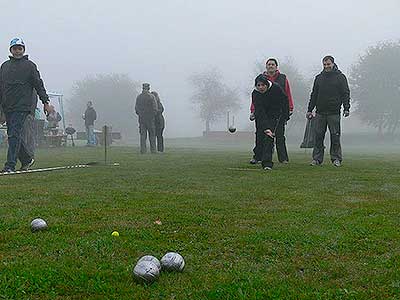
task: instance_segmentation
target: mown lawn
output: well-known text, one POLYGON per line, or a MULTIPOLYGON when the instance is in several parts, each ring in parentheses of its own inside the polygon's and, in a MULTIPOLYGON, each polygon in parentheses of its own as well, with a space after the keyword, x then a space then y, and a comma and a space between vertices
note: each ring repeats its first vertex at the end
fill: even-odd
MULTIPOLYGON (((347 153, 343 167, 338 169, 327 164, 322 167, 308 167, 310 156, 302 151, 291 153, 292 162, 288 165, 279 165, 270 173, 248 165, 249 153, 239 150, 173 148, 163 155, 139 155, 136 148, 115 147, 110 150, 111 160, 122 163, 120 167, 97 166, 86 169, 58 171, 46 173, 0 177, 0 299, 400 299, 400 160, 398 155, 384 155, 347 153), (157 282, 149 286, 136 284, 131 277, 132 270, 139 256, 150 254, 160 257, 168 251, 177 251, 185 257, 186 267, 183 273, 163 273, 157 282), (30 233, 30 221, 37 216, 48 221, 49 231, 30 233), (120 237, 111 237, 112 230, 119 231, 120 237), (233 170, 229 168, 247 168, 251 170, 233 170), (158 218, 163 225, 154 224, 158 218)), ((65 165, 102 159, 102 150, 82 148, 38 151, 36 167, 65 165)), ((0 158, 4 160, 5 152, 2 148, 0 158)))

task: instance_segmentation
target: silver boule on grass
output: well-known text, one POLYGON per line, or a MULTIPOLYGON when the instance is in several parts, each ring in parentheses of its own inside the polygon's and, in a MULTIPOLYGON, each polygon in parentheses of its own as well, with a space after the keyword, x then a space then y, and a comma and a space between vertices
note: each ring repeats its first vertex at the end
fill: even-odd
POLYGON ((40 218, 35 218, 31 223, 31 231, 34 232, 46 230, 48 227, 46 221, 40 218))
POLYGON ((167 252, 161 259, 161 265, 163 270, 169 271, 173 271, 182 272, 185 266, 185 262, 183 257, 178 253, 174 252, 167 252))
POLYGON ((232 125, 230 127, 229 125, 228 131, 231 133, 235 133, 236 131, 236 127, 232 125))
POLYGON ((156 264, 151 261, 139 261, 136 265, 133 270, 133 276, 135 280, 136 281, 140 283, 145 283, 150 284, 157 280, 159 276, 160 272, 159 269, 156 264))
POLYGON ((159 260, 155 257, 150 255, 147 255, 143 256, 139 259, 137 263, 144 261, 148 261, 153 262, 158 268, 160 272, 161 270, 161 264, 159 260))

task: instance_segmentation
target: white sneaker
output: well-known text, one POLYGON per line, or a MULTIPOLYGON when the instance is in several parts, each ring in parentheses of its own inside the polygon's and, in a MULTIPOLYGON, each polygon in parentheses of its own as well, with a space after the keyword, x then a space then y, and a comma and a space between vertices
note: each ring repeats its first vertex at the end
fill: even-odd
POLYGON ((267 167, 262 168, 267 171, 273 170, 272 169, 272 168, 267 166, 267 167))
POLYGON ((32 159, 29 161, 30 162, 26 164, 21 166, 20 170, 18 171, 28 171, 30 167, 32 167, 34 165, 35 161, 36 160, 32 159))
POLYGON ((337 167, 341 167, 341 162, 338 160, 334 160, 333 163, 334 166, 337 167))

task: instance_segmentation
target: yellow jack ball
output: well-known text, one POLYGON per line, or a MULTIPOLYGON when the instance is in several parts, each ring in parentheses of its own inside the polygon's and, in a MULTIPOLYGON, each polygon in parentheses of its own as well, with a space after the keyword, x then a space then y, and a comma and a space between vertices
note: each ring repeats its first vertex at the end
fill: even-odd
POLYGON ((119 234, 117 231, 113 231, 112 234, 112 236, 117 236, 118 238, 119 234))

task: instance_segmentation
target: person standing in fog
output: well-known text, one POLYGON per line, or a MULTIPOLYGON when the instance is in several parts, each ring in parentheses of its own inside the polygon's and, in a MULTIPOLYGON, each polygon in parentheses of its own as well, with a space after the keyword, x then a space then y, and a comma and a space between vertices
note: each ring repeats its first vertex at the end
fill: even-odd
POLYGON ((315 77, 315 78, 306 115, 307 120, 313 118, 313 109, 316 108, 315 123, 315 144, 313 150, 311 165, 316 166, 323 164, 324 154, 324 141, 326 132, 328 126, 330 133, 330 155, 332 164, 336 167, 340 167, 342 163, 342 152, 340 139, 341 133, 341 108, 343 105, 343 116, 348 118, 350 106, 350 91, 346 77, 338 68, 332 56, 327 56, 322 59, 323 65, 323 71, 315 77))
POLYGON ((156 100, 157 104, 157 109, 158 109, 157 113, 155 117, 155 130, 157 146, 157 151, 162 152, 164 152, 164 143, 163 132, 165 128, 165 120, 163 115, 164 109, 164 108, 160 100, 159 94, 155 91, 150 92, 153 94, 156 100))
POLYGON ((142 88, 142 93, 137 96, 136 101, 135 107, 135 111, 139 118, 140 144, 140 153, 144 155, 147 151, 146 145, 147 135, 149 136, 150 148, 151 153, 156 153, 156 147, 155 124, 155 118, 158 111, 158 107, 157 102, 153 94, 150 93, 150 83, 143 83, 142 88))
POLYGON ((92 146, 96 145, 96 139, 94 131, 94 123, 97 118, 97 114, 93 106, 92 100, 87 102, 87 107, 85 113, 83 114, 83 118, 85 122, 86 133, 87 137, 87 146, 92 146))

